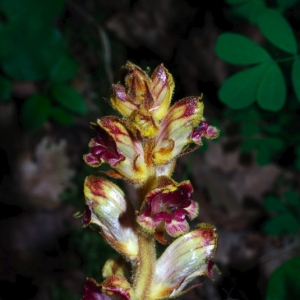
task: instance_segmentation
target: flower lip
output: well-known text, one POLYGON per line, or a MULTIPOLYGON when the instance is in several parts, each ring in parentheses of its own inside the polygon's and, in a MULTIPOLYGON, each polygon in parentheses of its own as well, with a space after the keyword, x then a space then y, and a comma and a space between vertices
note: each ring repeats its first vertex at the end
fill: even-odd
POLYGON ((91 148, 91 152, 84 156, 85 161, 92 166, 97 166, 101 165, 104 161, 109 163, 110 165, 114 166, 125 159, 124 155, 117 150, 116 144, 112 137, 102 128, 96 124, 92 124, 92 128, 96 131, 96 137, 91 140, 89 144, 91 148))
POLYGON ((197 144, 202 144, 201 138, 204 137, 210 139, 214 139, 218 137, 219 135, 219 131, 216 127, 209 125, 210 124, 203 119, 199 124, 194 130, 192 133, 191 137, 193 141, 197 144))
POLYGON ((186 215, 191 219, 196 217, 198 213, 198 205, 195 201, 191 200, 191 196, 193 189, 189 181, 185 181, 179 184, 167 177, 161 177, 159 180, 158 186, 149 193, 146 197, 143 213, 137 219, 138 223, 147 231, 154 233, 157 227, 161 227, 160 224, 164 224, 166 232, 171 236, 176 237, 188 231, 189 230, 189 226, 186 220, 186 215))
POLYGON ((108 278, 103 282, 99 285, 94 279, 88 278, 85 283, 83 295, 82 300, 111 300, 115 299, 126 300, 130 300, 133 295, 132 289, 126 279, 121 276, 116 275, 108 278))

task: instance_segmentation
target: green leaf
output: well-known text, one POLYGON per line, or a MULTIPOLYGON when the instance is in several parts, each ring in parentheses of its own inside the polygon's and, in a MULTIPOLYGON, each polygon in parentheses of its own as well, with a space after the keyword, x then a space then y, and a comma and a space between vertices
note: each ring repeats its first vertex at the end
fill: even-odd
POLYGON ((45 95, 41 94, 36 94, 27 99, 22 107, 22 111, 21 112, 22 116, 22 120, 26 128, 30 130, 35 129, 36 129, 42 126, 47 119, 49 115, 51 107, 51 103, 50 101, 45 95))
POLYGON ((285 148, 285 144, 283 140, 279 138, 273 137, 267 137, 263 139, 263 144, 264 146, 269 148, 270 149, 274 152, 278 152, 283 150, 285 148))
POLYGON ((267 211, 282 212, 287 212, 287 209, 285 205, 281 202, 279 198, 272 196, 267 196, 264 201, 264 207, 267 211))
POLYGON ((300 171, 300 157, 297 157, 296 161, 295 159, 295 166, 296 170, 300 171))
POLYGON ((233 4, 241 4, 229 10, 229 15, 237 16, 249 21, 249 22, 256 23, 259 15, 263 12, 266 7, 265 1, 261 0, 247 0, 241 1, 237 0, 237 1, 233 0, 229 0, 228 3, 230 2, 233 4))
POLYGON ((66 55, 67 51, 60 33, 54 26, 40 24, 37 26, 25 20, 23 21, 5 24, 5 26, 0 26, 0 61, 3 71, 9 76, 17 80, 43 80, 49 77, 53 67, 59 60, 61 56, 66 55))
POLYGON ((220 35, 217 41, 215 49, 217 55, 221 58, 227 62, 234 64, 241 64, 243 65, 259 63, 271 60, 271 58, 267 52, 259 45, 248 38, 239 34, 227 33, 223 33, 225 34, 220 35))
POLYGON ((232 114, 233 115, 228 117, 230 117, 232 121, 237 122, 248 123, 252 123, 256 121, 261 119, 261 118, 260 114, 256 108, 256 107, 253 106, 246 109, 238 111, 233 112, 232 114))
POLYGON ((73 78, 75 75, 77 71, 78 67, 78 63, 73 60, 69 55, 65 54, 66 55, 61 55, 59 56, 57 61, 56 62, 53 66, 51 70, 49 79, 54 82, 62 82, 67 81, 73 78))
POLYGON ((246 140, 240 144, 240 148, 242 152, 249 152, 255 150, 259 145, 260 141, 257 139, 248 139, 246 140))
POLYGON ((269 64, 262 78, 258 88, 257 95, 257 101, 260 107, 264 109, 272 111, 276 111, 280 110, 283 106, 285 102, 286 96, 286 87, 284 78, 282 73, 278 65, 274 62, 269 64))
POLYGON ((263 64, 247 69, 235 74, 224 82, 219 92, 219 96, 222 102, 223 102, 233 109, 240 109, 245 108, 252 104, 256 99, 256 91, 266 68, 266 64, 263 64))
POLYGON ((272 134, 276 134, 280 133, 283 129, 277 124, 264 124, 266 125, 262 126, 262 130, 267 133, 272 134))
POLYGON ((290 125, 291 121, 291 116, 287 114, 280 114, 278 120, 279 127, 280 126, 282 127, 290 125))
POLYGON ((271 152, 269 148, 264 146, 265 145, 260 145, 257 152, 256 156, 256 160, 258 164, 262 166, 270 163, 271 161, 271 152))
POLYGON ((300 291, 300 284, 299 286, 300 278, 300 256, 295 257, 290 259, 285 262, 276 269, 272 274, 269 279, 267 290, 266 300, 294 300, 299 299, 300 291))
POLYGON ((57 84, 59 85, 54 85, 51 90, 51 92, 56 102, 73 112, 81 114, 86 114, 87 110, 83 97, 75 90, 71 87, 67 85, 61 84, 57 84))
POLYGON ((0 76, 0 102, 4 102, 10 99, 12 86, 12 82, 6 78, 2 76, 0 76))
POLYGON ((291 74, 293 87, 298 100, 300 102, 300 67, 300 59, 298 58, 296 58, 293 63, 292 68, 292 72, 291 74))
POLYGON ((299 230, 299 225, 296 218, 291 214, 287 212, 276 216, 273 218, 269 220, 264 224, 263 229, 266 234, 273 236, 278 236, 285 233, 294 234, 296 234, 299 230))
POLYGON ((297 52, 297 43, 293 32, 291 27, 284 17, 277 11, 273 9, 266 9, 263 13, 259 15, 258 20, 258 25, 260 29, 266 38, 272 43, 279 48, 289 53, 296 54, 297 52))
POLYGON ((51 118, 58 123, 64 125, 73 125, 74 123, 74 116, 70 114, 62 109, 58 107, 52 107, 52 108, 50 112, 50 118, 51 118))
POLYGON ((284 195, 284 197, 286 201, 286 203, 292 206, 297 207, 299 208, 300 206, 300 202, 299 193, 298 195, 297 191, 293 190, 288 190, 284 195))
POLYGON ((260 127, 253 123, 245 123, 247 124, 243 124, 240 129, 241 134, 246 137, 254 135, 259 132, 260 132, 260 127))
POLYGON ((62 12, 64 8, 65 4, 65 0, 20 0, 0 0, 0 11, 6 16, 8 20, 12 22, 22 20, 33 20, 37 24, 42 22, 44 23, 48 23, 58 17, 62 12))
POLYGON ((295 5, 298 1, 299 0, 277 0, 278 6, 279 11, 283 12, 287 9, 295 5))
POLYGON ((233 5, 242 4, 248 1, 246 0, 226 0, 225 2, 228 4, 233 5))

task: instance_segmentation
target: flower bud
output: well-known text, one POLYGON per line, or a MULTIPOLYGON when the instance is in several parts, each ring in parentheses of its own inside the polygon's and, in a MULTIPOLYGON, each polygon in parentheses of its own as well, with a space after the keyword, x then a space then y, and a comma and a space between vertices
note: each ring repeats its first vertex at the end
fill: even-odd
POLYGON ((125 117, 129 117, 132 113, 138 109, 138 105, 135 104, 129 97, 126 92, 126 91, 125 87, 119 84, 116 84, 112 85, 112 97, 110 98, 110 102, 113 108, 115 109, 125 117))
POLYGON ((154 71, 151 77, 152 83, 151 81, 151 86, 150 91, 152 96, 154 100, 153 104, 149 111, 152 113, 153 119, 160 120, 166 115, 169 108, 174 88, 174 83, 172 75, 168 72, 166 68, 161 63, 154 71))
POLYGON ((212 278, 212 269, 214 264, 210 261, 214 255, 217 245, 217 235, 213 226, 208 224, 200 224, 198 229, 192 231, 178 238, 170 245, 156 262, 155 274, 150 289, 151 293, 149 298, 152 300, 156 300, 176 297, 188 291, 191 288, 184 289, 195 277, 205 275, 212 278))
POLYGON ((86 200, 86 210, 83 221, 84 226, 95 224, 101 227, 101 233, 108 243, 119 252, 129 259, 134 260, 137 258, 138 252, 138 240, 134 220, 134 213, 133 208, 129 202, 125 198, 123 191, 117 186, 111 182, 103 178, 94 176, 88 176, 85 181, 84 188, 84 192, 86 200))
POLYGON ((156 138, 156 144, 153 153, 153 161, 159 165, 166 164, 181 154, 192 140, 190 137, 194 129, 203 117, 203 103, 199 101, 199 97, 188 97, 177 102, 171 107, 166 116, 161 122, 161 127, 156 138))
POLYGON ((153 99, 151 94, 149 88, 151 84, 151 81, 147 74, 139 67, 131 62, 127 62, 124 68, 126 73, 125 80, 125 84, 127 92, 128 97, 137 105, 141 105, 146 108, 150 108, 153 104, 153 99))

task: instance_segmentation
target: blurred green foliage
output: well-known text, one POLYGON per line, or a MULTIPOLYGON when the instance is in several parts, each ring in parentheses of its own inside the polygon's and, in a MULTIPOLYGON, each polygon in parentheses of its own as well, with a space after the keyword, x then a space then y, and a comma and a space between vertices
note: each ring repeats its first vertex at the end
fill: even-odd
POLYGON ((299 86, 297 83, 300 79, 300 66, 296 39, 292 29, 287 21, 278 10, 271 8, 264 7, 257 14, 255 22, 266 39, 272 44, 290 55, 278 59, 261 46, 248 38, 239 34, 225 33, 218 38, 215 49, 218 56, 228 63, 240 65, 255 65, 235 74, 224 82, 219 92, 220 99, 231 108, 236 109, 241 109, 247 107, 257 101, 258 105, 263 109, 271 111, 277 111, 283 108, 286 100, 287 91, 285 78, 279 65, 280 62, 289 60, 293 61, 293 66, 291 72, 292 81, 296 96, 299 96, 299 86))
POLYGON ((288 260, 276 269, 272 274, 268 283, 266 300, 294 300, 299 299, 300 293, 300 284, 299 286, 300 278, 300 256, 288 260))
POLYGON ((256 160, 259 165, 265 165, 277 160, 285 150, 294 147, 295 160, 293 167, 296 170, 300 170, 300 146, 294 146, 296 145, 300 145, 300 132, 298 129, 298 115, 293 110, 293 106, 298 105, 295 100, 286 105, 291 108, 289 110, 283 111, 279 114, 274 112, 264 111, 254 106, 241 110, 236 111, 230 110, 225 110, 224 115, 230 119, 238 130, 241 137, 240 144, 240 148, 242 152, 247 153, 256 152, 256 160))
POLYGON ((266 221, 263 227, 263 231, 267 234, 271 236, 279 236, 283 234, 295 235, 295 234, 299 233, 300 227, 300 198, 296 190, 291 189, 284 193, 283 197, 279 198, 274 196, 267 196, 264 201, 264 208, 273 215, 270 219, 266 221))
POLYGON ((10 99, 11 88, 13 80, 22 81, 29 81, 40 82, 43 86, 39 93, 28 98, 23 105, 21 114, 23 123, 27 129, 35 129, 43 125, 46 120, 51 119, 57 122, 66 125, 74 124, 74 114, 84 114, 87 110, 82 96, 71 87, 67 83, 74 78, 78 68, 78 64, 71 56, 66 46, 62 35, 59 29, 54 25, 54 21, 63 13, 65 5, 65 0, 0 0, 0 68, 3 74, 0 78, 0 101, 6 101, 10 99))
POLYGON ((295 112, 300 109, 300 58, 298 52, 297 41, 291 26, 283 15, 287 9, 296 4, 296 0, 279 0, 271 2, 273 6, 268 8, 269 2, 262 0, 226 0, 227 3, 234 6, 229 11, 229 15, 239 18, 247 22, 254 23, 258 28, 267 41, 264 47, 245 36, 233 33, 225 33, 220 35, 217 41, 215 49, 216 53, 220 58, 229 63, 243 66, 242 70, 225 80, 219 91, 219 99, 235 112, 226 110, 225 115, 230 118, 237 127, 242 137, 240 147, 243 152, 250 152, 255 151, 257 164, 264 165, 276 160, 288 149, 293 149, 295 156, 294 168, 300 171, 300 135, 297 130, 299 121, 295 112))
MULTIPOLYGON (((225 62, 235 65, 240 65, 240 70, 225 81, 219 91, 219 99, 230 108, 225 110, 224 115, 231 120, 235 132, 239 133, 240 142, 239 146, 242 152, 255 152, 257 164, 264 165, 276 161, 285 153, 289 152, 291 157, 295 156, 293 164, 294 170, 300 171, 300 125, 298 113, 300 106, 300 57, 298 51, 298 42, 291 26, 285 17, 286 11, 297 4, 298 0, 276 0, 272 1, 258 0, 225 0, 231 7, 228 13, 231 18, 255 24, 266 41, 261 45, 247 37, 240 34, 226 33, 220 35, 215 46, 215 52, 225 62)), ((268 235, 278 237, 297 238, 300 228, 300 197, 296 190, 290 189, 281 197, 267 195, 264 200, 264 207, 271 217, 264 224, 262 229, 268 235)), ((300 278, 300 257, 295 257, 280 266, 269 279, 266 300, 279 300, 283 299, 292 300, 300 298, 299 282, 300 278)))

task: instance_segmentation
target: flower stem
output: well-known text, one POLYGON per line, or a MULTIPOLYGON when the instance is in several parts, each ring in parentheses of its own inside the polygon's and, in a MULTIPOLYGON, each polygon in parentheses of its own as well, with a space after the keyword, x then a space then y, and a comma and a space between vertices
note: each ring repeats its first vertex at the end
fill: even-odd
POLYGON ((135 291, 136 298, 139 300, 149 300, 149 295, 155 264, 156 254, 155 249, 155 245, 154 240, 152 236, 146 236, 141 232, 139 235, 139 244, 140 248, 139 254, 139 258, 138 262, 136 266, 135 275, 133 286, 135 291))

